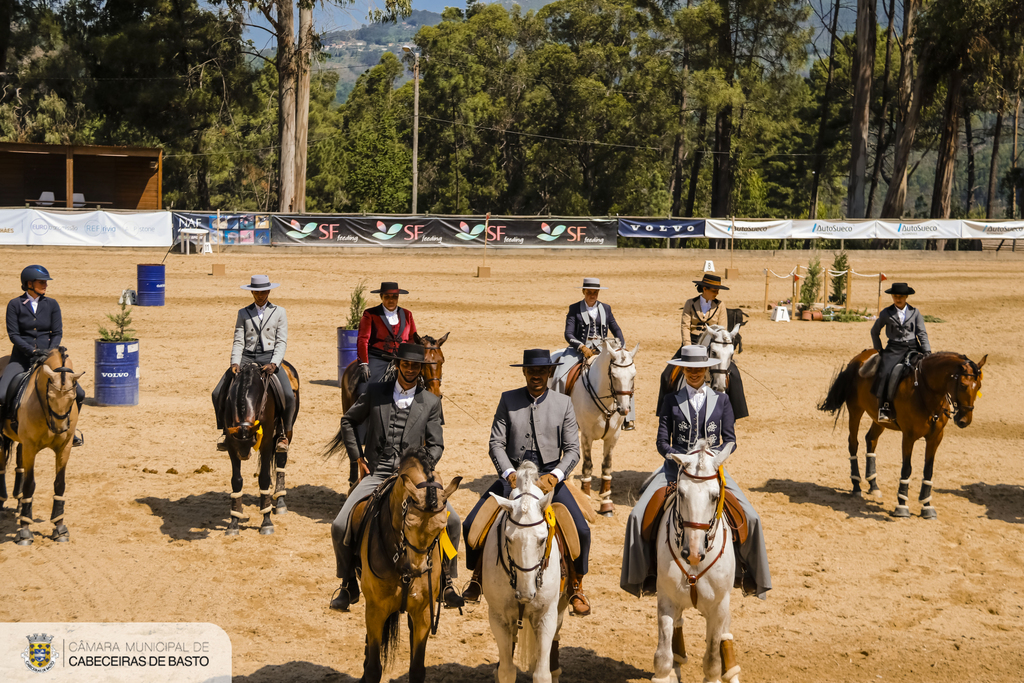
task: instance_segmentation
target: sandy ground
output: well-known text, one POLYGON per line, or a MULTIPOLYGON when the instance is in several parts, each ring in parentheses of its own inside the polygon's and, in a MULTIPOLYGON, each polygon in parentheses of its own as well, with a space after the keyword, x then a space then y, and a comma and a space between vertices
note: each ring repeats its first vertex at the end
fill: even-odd
MULTIPOLYGON (((461 473, 467 483, 452 499, 464 516, 495 475, 486 456, 489 423, 500 392, 521 384, 517 362, 524 347, 561 346, 564 316, 583 275, 600 276, 630 345, 638 341, 637 431, 623 435, 615 456, 615 517, 597 522, 587 587, 595 613, 588 619, 566 618, 562 639, 563 682, 649 680, 656 641, 654 599, 638 600, 618 589, 624 521, 644 477, 659 464, 654 413, 658 373, 679 343, 679 312, 706 257, 728 266, 722 252, 516 253, 490 255, 492 279, 474 279, 478 256, 431 251, 358 255, 278 251, 267 254, 167 257, 167 306, 135 309, 133 315, 142 343, 141 401, 137 408, 86 407, 79 424, 88 441, 70 461, 67 494, 71 544, 57 544, 38 536, 34 547, 16 547, 10 501, 0 520, 1 621, 213 621, 230 634, 237 681, 352 681, 361 676, 364 602, 345 615, 326 609, 336 582, 329 528, 347 489, 347 465, 318 457, 340 418, 335 332, 357 280, 398 279, 423 334, 445 334, 446 450, 439 470, 448 478, 461 473), (258 271, 283 284, 271 299, 289 310, 289 359, 302 375, 302 408, 288 470, 290 514, 275 518, 276 535, 259 536, 253 519, 238 538, 226 538, 230 462, 218 452, 209 392, 228 362, 235 311, 250 299, 238 286, 258 271), (226 279, 209 275, 214 260, 228 265, 226 279)), ((899 438, 887 431, 878 447, 882 499, 851 498, 845 431, 815 409, 835 369, 869 344, 869 324, 771 323, 761 312, 765 266, 787 273, 806 253, 737 254, 726 303, 752 310, 740 363, 752 415, 737 425, 739 448, 728 467, 763 516, 775 587, 766 602, 733 594, 732 625, 744 681, 1019 681, 1024 661, 1018 633, 1024 614, 1024 468, 1021 464, 1021 306, 1024 260, 987 253, 951 259, 912 253, 850 254, 855 270, 908 281, 919 291, 913 303, 948 322, 928 325, 934 349, 988 356, 984 389, 969 429, 948 428, 935 471, 937 521, 890 518, 899 472, 899 438)), ((93 338, 122 288, 135 286, 135 263, 153 262, 155 252, 0 249, 4 295, 18 295, 17 274, 27 262, 42 262, 56 278, 49 290, 64 312, 65 340, 92 396, 93 338)), ((490 681, 497 653, 483 603, 460 616, 448 610, 427 652, 428 681, 490 681)), ((53 459, 39 460, 34 531, 48 533, 53 459)), ((684 629, 691 654, 703 651, 704 621, 691 610, 684 629)), ((856 280, 853 303, 875 308, 877 282, 856 280)), ((254 463, 246 464, 246 510, 255 514, 254 463)), ((407 640, 388 678, 406 680, 407 640)), ((919 443, 911 489, 914 514, 923 458, 919 443)), ((684 678, 701 681, 699 657, 691 657, 684 678)), ((788 297, 789 284, 772 279, 772 298, 788 297)))

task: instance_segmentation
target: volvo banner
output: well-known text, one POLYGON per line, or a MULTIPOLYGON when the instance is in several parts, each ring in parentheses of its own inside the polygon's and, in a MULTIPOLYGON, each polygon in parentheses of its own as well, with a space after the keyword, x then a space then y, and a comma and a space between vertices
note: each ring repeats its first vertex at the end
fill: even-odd
POLYGON ((618 235, 625 237, 660 238, 678 238, 703 237, 705 233, 705 219, 649 219, 651 220, 618 218, 618 235))
POLYGON ((462 217, 391 216, 368 217, 312 215, 301 216, 273 215, 272 220, 272 245, 279 246, 367 247, 484 247, 495 248, 616 248, 616 221, 612 219, 550 218, 538 219, 504 218, 462 217))
POLYGON ((111 213, 100 211, 90 211, 78 213, 64 213, 48 212, 31 209, 0 210, 0 245, 23 245, 117 247, 169 247, 172 243, 171 214, 166 212, 121 213, 111 213))

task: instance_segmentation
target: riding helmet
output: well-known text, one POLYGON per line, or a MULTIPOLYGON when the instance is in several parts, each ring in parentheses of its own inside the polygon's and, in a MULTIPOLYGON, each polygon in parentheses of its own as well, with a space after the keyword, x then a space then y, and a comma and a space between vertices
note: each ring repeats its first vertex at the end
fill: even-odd
POLYGON ((27 285, 28 281, 43 280, 49 281, 53 279, 45 268, 39 265, 30 265, 21 271, 21 284, 23 292, 27 290, 27 285))

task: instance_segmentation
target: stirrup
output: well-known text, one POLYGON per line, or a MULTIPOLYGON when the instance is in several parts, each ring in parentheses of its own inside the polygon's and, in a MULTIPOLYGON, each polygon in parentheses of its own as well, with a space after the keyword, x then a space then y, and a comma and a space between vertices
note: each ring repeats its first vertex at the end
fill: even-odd
POLYGON ((76 429, 76 432, 72 440, 72 447, 79 447, 84 445, 84 436, 81 431, 76 429))
POLYGON ((466 604, 479 604, 482 596, 482 586, 481 582, 472 577, 463 588, 461 597, 466 604), (471 588, 475 584, 478 588, 474 597, 471 588), (466 597, 468 593, 470 597, 466 597))

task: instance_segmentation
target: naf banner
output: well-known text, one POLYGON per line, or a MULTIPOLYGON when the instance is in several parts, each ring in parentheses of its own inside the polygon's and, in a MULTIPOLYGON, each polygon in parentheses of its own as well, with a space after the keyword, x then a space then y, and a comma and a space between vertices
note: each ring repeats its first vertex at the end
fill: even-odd
POLYGON ((212 244, 239 245, 262 245, 269 246, 271 242, 271 216, 267 214, 221 214, 219 220, 216 214, 174 212, 173 217, 173 229, 175 240, 181 228, 202 229, 210 232, 210 240, 212 244))
POLYGON ((359 217, 347 216, 274 216, 272 223, 272 243, 277 246, 372 247, 484 247, 484 239, 488 248, 616 248, 615 221, 610 219, 547 218, 543 219, 502 218, 493 216, 487 224, 483 217, 445 217, 399 216, 359 217))
POLYGON ((653 220, 647 221, 618 218, 618 235, 625 237, 660 238, 678 238, 703 237, 705 233, 705 223, 704 219, 676 220, 653 220))

